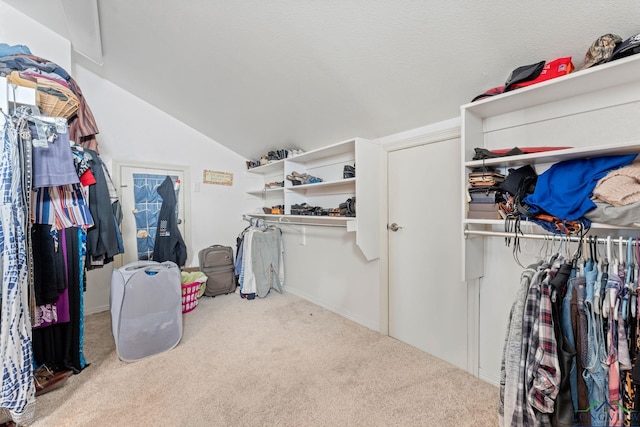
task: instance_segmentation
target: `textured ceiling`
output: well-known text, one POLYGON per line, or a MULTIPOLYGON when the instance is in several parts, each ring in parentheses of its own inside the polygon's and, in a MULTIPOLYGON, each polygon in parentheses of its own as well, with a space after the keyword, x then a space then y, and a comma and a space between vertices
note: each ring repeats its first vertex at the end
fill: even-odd
MULTIPOLYGON (((376 138, 456 117, 460 106, 486 89, 503 84, 511 70, 522 65, 569 55, 578 69, 590 44, 601 34, 613 32, 625 38, 640 32, 640 8, 635 0, 591 2, 587 8, 581 0, 522 2, 492 0, 481 2, 455 0, 444 2, 409 0, 215 0, 136 0, 98 0, 104 63, 99 66, 79 56, 74 57, 81 65, 170 114, 247 158, 256 158, 267 149, 297 147, 309 150, 354 137, 376 138)), ((64 36, 69 37, 61 0, 4 0, 64 36)))

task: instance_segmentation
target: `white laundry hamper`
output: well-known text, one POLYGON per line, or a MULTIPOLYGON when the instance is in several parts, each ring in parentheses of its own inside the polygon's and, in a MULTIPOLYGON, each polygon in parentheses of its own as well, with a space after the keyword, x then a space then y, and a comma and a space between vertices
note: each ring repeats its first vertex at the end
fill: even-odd
POLYGON ((131 362, 172 349, 179 343, 182 335, 182 304, 180 267, 170 261, 160 263, 152 261, 138 261, 126 265, 113 271, 111 284, 110 303, 112 330, 118 356, 122 361, 131 362))

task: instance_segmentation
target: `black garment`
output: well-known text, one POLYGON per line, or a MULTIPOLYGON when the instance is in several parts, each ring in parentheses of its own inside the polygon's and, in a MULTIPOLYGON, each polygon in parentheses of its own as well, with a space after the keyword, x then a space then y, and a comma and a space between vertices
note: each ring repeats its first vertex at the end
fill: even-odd
POLYGON ((157 222, 157 228, 154 245, 153 260, 159 262, 172 261, 181 267, 184 266, 187 258, 187 249, 177 225, 176 207, 177 203, 173 182, 168 175, 157 190, 158 194, 162 197, 162 203, 157 222))
POLYGON ((555 400, 554 412, 552 416, 552 426, 557 427, 570 427, 575 425, 573 404, 571 394, 569 373, 572 361, 576 354, 576 350, 565 338, 562 332, 560 320, 563 298, 566 293, 567 284, 569 279, 572 268, 570 264, 562 264, 550 282, 555 292, 555 300, 552 301, 552 315, 554 327, 554 334, 556 338, 559 363, 561 374, 561 381, 559 387, 559 392, 555 400))
POLYGON ((60 242, 59 247, 60 253, 66 248, 66 262, 64 266, 66 281, 68 285, 69 311, 70 318, 69 322, 55 324, 40 328, 32 329, 33 360, 39 365, 45 363, 49 365, 72 370, 77 373, 83 369, 80 353, 80 315, 80 270, 78 232, 78 228, 72 227, 59 231, 60 242))
MULTIPOLYGON (((87 254, 91 259, 96 258, 100 259, 104 258, 104 263, 112 262, 114 256, 121 253, 118 242, 117 220, 114 216, 114 212, 111 201, 102 161, 95 151, 88 149, 84 149, 92 172, 96 181, 94 185, 89 186, 89 208, 94 221, 94 226, 89 229, 87 233, 87 254)), ((88 263, 89 269, 92 263, 88 263)))
MULTIPOLYGON (((575 340, 576 358, 577 382, 578 408, 574 408, 575 411, 584 411, 588 410, 590 404, 586 383, 582 373, 584 370, 584 362, 588 348, 588 334, 586 328, 586 318, 584 315, 584 289, 586 282, 585 276, 575 278, 573 291, 571 297, 571 322, 575 340)), ((591 426, 591 417, 585 417, 585 419, 581 419, 580 426, 591 426)))
MULTIPOLYGON (((59 292, 63 292, 67 285, 65 271, 63 252, 60 246, 56 250, 53 238, 51 234, 51 226, 46 224, 33 224, 32 229, 33 275, 35 299, 37 305, 41 305, 53 303, 57 301, 59 292)), ((57 233, 59 239, 62 231, 57 233)))

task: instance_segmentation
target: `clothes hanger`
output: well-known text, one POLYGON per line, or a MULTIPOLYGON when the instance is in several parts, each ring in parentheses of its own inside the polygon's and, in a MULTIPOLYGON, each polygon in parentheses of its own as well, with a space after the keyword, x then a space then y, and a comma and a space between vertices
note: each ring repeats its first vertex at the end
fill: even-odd
POLYGON ((626 262, 625 263, 623 252, 623 240, 622 236, 619 236, 618 241, 618 255, 617 266, 615 274, 619 280, 618 283, 622 282, 620 287, 617 289, 613 287, 609 289, 611 292, 610 301, 615 301, 613 309, 613 320, 618 321, 622 316, 621 309, 622 311, 622 301, 624 298, 624 274, 626 262))
POLYGON ((589 236, 588 241, 589 255, 589 259, 591 263, 591 269, 596 269, 596 277, 595 281, 593 285, 593 292, 592 309, 596 315, 600 312, 599 308, 602 278, 602 270, 598 259, 597 252, 597 245, 596 247, 598 241, 597 236, 589 236))
POLYGON ((635 267, 633 260, 633 238, 629 237, 627 241, 627 252, 626 271, 624 287, 624 291, 622 305, 622 316, 623 320, 627 320, 629 311, 629 303, 632 291, 633 272, 635 267))
POLYGON ((604 291, 604 297, 602 303, 602 314, 603 318, 608 318, 610 310, 610 291, 606 288, 606 284, 608 281, 608 276, 613 269, 613 262, 609 263, 609 260, 611 260, 611 237, 609 234, 606 238, 606 252, 607 256, 604 261, 607 268, 606 270, 603 270, 603 285, 605 286, 604 291), (606 271, 607 282, 604 281, 606 271))
POLYGON ((638 301, 637 297, 638 283, 638 265, 640 262, 640 238, 635 238, 635 261, 631 281, 631 301, 630 305, 631 317, 636 318, 637 316, 638 309, 637 305, 638 301))
POLYGON ((582 261, 581 266, 584 270, 584 274, 586 279, 585 292, 585 303, 589 303, 591 306, 591 310, 593 310, 594 298, 595 291, 597 286, 598 266, 591 255, 587 251, 587 246, 591 247, 591 237, 582 237, 582 261))
MULTIPOLYGON (((605 251, 605 256, 601 260, 601 285, 599 297, 599 309, 601 309, 604 304, 606 293, 606 286, 608 282, 609 268, 610 268, 609 264, 609 260, 605 251)), ((605 245, 606 243, 606 237, 605 240, 605 245)))
POLYGON ((543 243, 541 247, 540 248, 539 254, 539 258, 542 262, 543 261, 547 258, 547 255, 549 247, 549 242, 547 234, 543 234, 543 243))

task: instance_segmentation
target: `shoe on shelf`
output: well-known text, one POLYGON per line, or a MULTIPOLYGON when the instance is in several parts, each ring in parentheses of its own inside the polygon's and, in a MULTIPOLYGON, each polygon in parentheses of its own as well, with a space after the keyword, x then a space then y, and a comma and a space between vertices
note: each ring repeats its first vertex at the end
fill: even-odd
POLYGON ((287 175, 286 179, 292 182, 292 185, 298 185, 302 184, 302 181, 295 176, 293 175, 287 175))
MULTIPOLYGON (((323 182, 323 179, 310 175, 306 173, 302 173, 302 174, 295 171, 294 170, 290 176, 294 179, 296 179, 302 183, 300 184, 309 184, 323 182)), ((289 175, 287 178, 289 179, 289 175)), ((294 183, 294 185, 298 185, 296 184, 294 183)))

